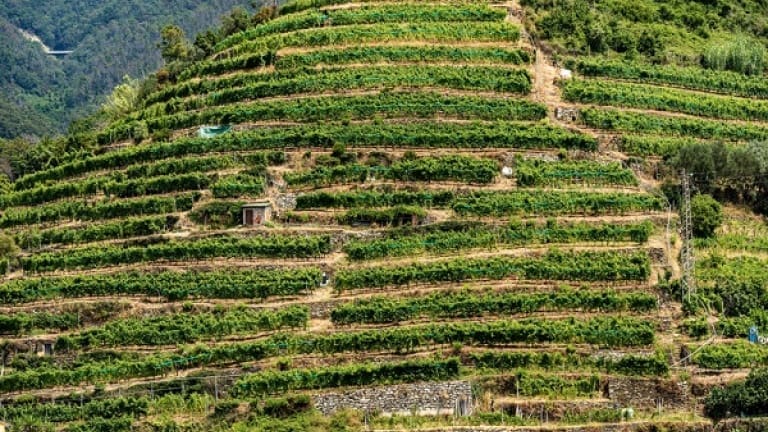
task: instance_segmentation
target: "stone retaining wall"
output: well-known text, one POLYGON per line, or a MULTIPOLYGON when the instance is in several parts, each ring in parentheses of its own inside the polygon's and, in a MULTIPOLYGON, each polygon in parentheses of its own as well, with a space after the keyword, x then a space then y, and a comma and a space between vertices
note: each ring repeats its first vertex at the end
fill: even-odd
POLYGON ((348 391, 317 394, 312 397, 315 408, 325 415, 329 415, 339 410, 352 409, 374 413, 397 414, 409 414, 415 412, 422 414, 452 414, 462 400, 471 411, 472 392, 470 383, 466 381, 453 381, 451 382, 411 384, 398 385, 352 390, 348 391))

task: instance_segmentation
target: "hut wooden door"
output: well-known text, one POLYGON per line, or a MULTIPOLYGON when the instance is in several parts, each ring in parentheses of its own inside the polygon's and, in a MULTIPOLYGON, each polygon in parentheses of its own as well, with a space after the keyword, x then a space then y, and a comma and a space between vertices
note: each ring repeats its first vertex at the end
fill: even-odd
POLYGON ((245 225, 252 226, 254 221, 254 210, 252 209, 246 209, 245 212, 245 225))

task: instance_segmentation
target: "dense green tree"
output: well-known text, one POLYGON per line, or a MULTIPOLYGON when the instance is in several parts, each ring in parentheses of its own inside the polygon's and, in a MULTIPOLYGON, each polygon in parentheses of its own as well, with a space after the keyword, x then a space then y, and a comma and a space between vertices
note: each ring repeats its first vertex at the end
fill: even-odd
POLYGON ((189 59, 191 54, 191 48, 187 40, 184 32, 180 27, 173 25, 167 25, 161 31, 161 41, 158 47, 160 48, 162 57, 166 63, 171 63, 179 61, 185 61, 189 59))
POLYGON ((715 236, 715 231, 721 224, 723 220, 722 206, 709 195, 700 194, 695 196, 691 201, 691 209, 693 229, 694 236, 702 238, 709 238, 715 236))
POLYGON ((149 0, 50 0, 45 3, 45 12, 41 13, 40 2, 32 0, 12 0, 0 2, 0 66, 0 133, 0 137, 37 136, 41 137, 63 132, 72 120, 97 111, 105 98, 126 74, 139 79, 162 64, 162 58, 157 47, 162 26, 176 23, 188 35, 216 26, 221 16, 236 6, 247 4, 241 0, 177 0, 171 1, 149 0), (40 44, 27 41, 18 30, 20 28, 36 35, 50 48, 75 51, 70 56, 56 58, 47 55, 40 44))
POLYGON ((768 378, 768 370, 764 369, 752 370, 744 382, 734 382, 722 388, 715 387, 705 400, 705 413, 708 417, 718 420, 729 417, 742 416, 758 416, 768 414, 768 378))

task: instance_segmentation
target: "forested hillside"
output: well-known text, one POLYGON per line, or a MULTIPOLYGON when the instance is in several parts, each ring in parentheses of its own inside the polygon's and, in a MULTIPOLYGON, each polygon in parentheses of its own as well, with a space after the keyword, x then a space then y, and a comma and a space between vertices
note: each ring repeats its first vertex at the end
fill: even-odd
POLYGON ((96 1, 92 0, 51 0, 44 3, 34 0, 8 0, 0 3, 0 66, 0 137, 10 137, 22 135, 51 135, 64 132, 70 121, 94 111, 109 91, 126 75, 139 78, 155 70, 162 63, 157 45, 160 40, 160 29, 167 24, 177 24, 191 35, 218 24, 222 16, 236 6, 250 7, 244 0, 181 0, 177 1, 129 0, 96 1), (16 28, 23 29, 39 37, 45 45, 55 50, 73 50, 74 54, 61 58, 56 58, 45 55, 40 45, 25 40, 16 28))

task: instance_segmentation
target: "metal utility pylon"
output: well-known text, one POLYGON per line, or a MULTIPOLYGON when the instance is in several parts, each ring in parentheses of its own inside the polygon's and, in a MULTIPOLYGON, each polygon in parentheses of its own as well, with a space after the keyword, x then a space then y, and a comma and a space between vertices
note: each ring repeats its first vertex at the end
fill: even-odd
POLYGON ((690 178, 684 169, 681 173, 681 184, 682 188, 681 203, 681 219, 682 224, 681 228, 682 244, 681 258, 682 264, 682 295, 684 299, 695 293, 695 262, 692 235, 693 228, 691 212, 691 193, 690 178))

